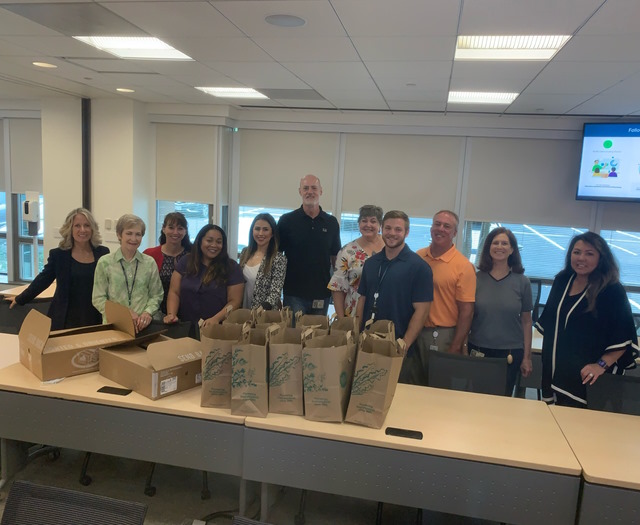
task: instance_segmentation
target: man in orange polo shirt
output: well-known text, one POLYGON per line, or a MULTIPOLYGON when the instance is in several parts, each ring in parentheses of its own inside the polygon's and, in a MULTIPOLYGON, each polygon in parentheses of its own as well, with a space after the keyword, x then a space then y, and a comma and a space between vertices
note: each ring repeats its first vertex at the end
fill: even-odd
POLYGON ((417 350, 414 354, 413 375, 411 379, 414 384, 426 385, 428 377, 428 350, 447 351, 453 353, 467 353, 463 345, 468 334, 473 316, 475 299, 476 281, 475 269, 468 259, 454 247, 453 240, 457 236, 459 218, 453 211, 442 210, 434 215, 431 231, 432 244, 428 247, 418 250, 417 254, 429 264, 432 270, 434 287, 433 302, 425 325, 417 339, 417 350))

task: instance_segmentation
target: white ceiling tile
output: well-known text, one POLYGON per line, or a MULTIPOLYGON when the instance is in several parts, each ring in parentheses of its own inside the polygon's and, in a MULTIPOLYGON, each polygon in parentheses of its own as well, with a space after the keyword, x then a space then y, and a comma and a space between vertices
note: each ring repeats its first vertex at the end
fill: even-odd
POLYGON ((0 56, 32 56, 35 52, 31 49, 29 49, 19 45, 12 39, 9 41, 0 39, 0 56))
POLYGON ((315 63, 291 62, 282 64, 294 74, 311 87, 317 91, 323 89, 338 89, 347 87, 350 89, 375 89, 375 85, 365 67, 360 62, 319 62, 315 63))
POLYGON ((302 81, 284 67, 276 62, 268 63, 226 62, 212 62, 209 66, 215 70, 246 86, 256 88, 304 89, 309 87, 302 81))
POLYGON ((156 1, 140 2, 102 2, 101 5, 131 22, 150 34, 159 38, 168 37, 203 35, 211 34, 220 37, 238 37, 243 36, 242 32, 209 3, 204 1, 198 2, 160 2, 156 1))
POLYGON ((443 112, 447 104, 442 100, 437 102, 419 101, 388 100, 389 107, 394 111, 415 112, 443 112))
POLYGON ((375 37, 396 36, 400 37, 415 36, 451 36, 456 35, 459 13, 459 1, 423 0, 332 0, 332 4, 336 10, 341 21, 349 34, 355 37, 375 37))
POLYGON ((381 62, 367 62, 366 66, 377 84, 382 89, 395 89, 409 87, 407 84, 415 84, 415 88, 432 90, 443 89, 447 89, 451 72, 451 63, 446 61, 404 62, 397 61, 391 62, 387 61, 381 62))
POLYGON ((330 3, 326 0, 298 0, 294 1, 282 0, 248 0, 235 2, 225 1, 214 1, 210 3, 248 36, 257 37, 345 36, 345 32, 330 3), (265 17, 277 14, 285 14, 300 17, 307 22, 301 27, 277 27, 266 22, 265 17))
POLYGON ((434 103, 436 102, 445 104, 448 97, 448 89, 429 89, 427 90, 414 87, 407 87, 403 89, 383 89, 382 93, 385 99, 391 104, 391 101, 398 102, 423 102, 434 103))
POLYGON ((340 108, 363 109, 367 107, 378 110, 383 109, 388 109, 388 106, 378 90, 374 88, 360 90, 356 89, 324 89, 319 91, 319 93, 337 107, 340 108))
POLYGON ((409 61, 442 60, 453 60, 456 42, 456 36, 449 36, 445 37, 354 37, 353 42, 362 60, 367 61, 390 61, 394 60, 409 61))
POLYGON ((636 0, 608 0, 586 24, 579 32, 580 35, 608 35, 637 34, 638 30, 638 22, 640 19, 640 3, 636 0))
POLYGON ((107 59, 92 59, 72 58, 65 61, 95 72, 124 72, 133 73, 140 72, 142 68, 146 73, 150 71, 149 69, 141 67, 139 61, 123 60, 115 58, 107 59))
POLYGON ((312 62, 321 61, 325 62, 348 61, 358 61, 358 56, 349 38, 345 37, 310 37, 306 38, 286 37, 270 37, 266 38, 253 38, 256 44, 277 61, 282 62, 312 62))
POLYGON ((447 103, 445 111, 455 113, 470 113, 493 114, 503 114, 508 107, 508 105, 494 104, 474 104, 452 103, 447 103))
POLYGON ((542 69, 548 63, 541 61, 526 61, 522 62, 510 61, 455 61, 451 78, 450 91, 482 91, 505 92, 521 92, 542 69))
POLYGON ((599 61, 589 62, 553 62, 547 65, 537 78, 527 87, 527 92, 533 93, 566 94, 596 94, 612 86, 640 69, 640 64, 636 64, 632 69, 628 63, 599 61))
POLYGON ((107 58, 112 58, 115 56, 99 49, 69 37, 58 35, 60 36, 46 36, 42 37, 22 36, 13 37, 11 41, 16 44, 32 50, 46 56, 57 57, 107 58))
POLYGON ((640 32, 633 35, 624 34, 596 36, 577 36, 572 38, 557 54, 554 61, 636 61, 640 56, 640 32))
POLYGON ((180 50, 195 60, 202 62, 224 61, 229 62, 274 62, 272 58, 248 37, 225 37, 209 36, 207 37, 173 37, 167 40, 172 46, 180 50))
POLYGON ((0 33, 3 37, 11 35, 15 36, 19 35, 24 36, 59 36, 60 33, 39 24, 0 7, 0 33))
POLYGON ((612 97, 606 94, 599 94, 588 100, 569 111, 568 114, 581 115, 601 115, 622 116, 627 115, 640 110, 640 101, 637 96, 617 97, 612 97))
POLYGON ((460 35, 536 35, 573 34, 591 15, 602 3, 602 0, 536 0, 532 1, 522 0, 476 0, 465 2, 460 22, 460 35))
POLYGON ((548 114, 563 114, 580 104, 592 96, 591 95, 561 94, 531 94, 527 92, 518 96, 507 110, 507 113, 548 114))

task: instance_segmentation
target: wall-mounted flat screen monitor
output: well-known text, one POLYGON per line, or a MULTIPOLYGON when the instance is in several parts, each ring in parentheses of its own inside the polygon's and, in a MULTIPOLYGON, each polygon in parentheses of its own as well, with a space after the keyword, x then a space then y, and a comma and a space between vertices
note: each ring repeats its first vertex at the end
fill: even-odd
POLYGON ((636 123, 608 123, 602 124, 588 123, 584 124, 581 161, 576 199, 583 200, 631 201, 640 202, 640 122, 636 123))

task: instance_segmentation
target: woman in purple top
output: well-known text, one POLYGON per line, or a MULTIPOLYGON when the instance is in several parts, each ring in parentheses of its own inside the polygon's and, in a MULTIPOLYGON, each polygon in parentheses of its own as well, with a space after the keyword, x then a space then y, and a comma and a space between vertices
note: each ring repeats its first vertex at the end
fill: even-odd
POLYGON ((190 321, 194 326, 202 318, 203 326, 221 322, 226 316, 226 310, 229 305, 234 309, 241 308, 244 289, 244 280, 241 268, 235 261, 229 258, 227 250, 227 238, 225 232, 218 225, 206 225, 199 231, 190 254, 179 261, 172 275, 167 302, 167 314, 164 318, 164 323, 173 323, 179 320, 190 321))

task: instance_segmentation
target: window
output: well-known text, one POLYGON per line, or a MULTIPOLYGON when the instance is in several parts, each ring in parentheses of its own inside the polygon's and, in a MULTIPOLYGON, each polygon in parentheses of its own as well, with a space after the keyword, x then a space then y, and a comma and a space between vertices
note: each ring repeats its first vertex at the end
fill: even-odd
POLYGON ((634 313, 640 313, 640 232, 634 232, 614 230, 602 230, 601 235, 607 242, 618 261, 620 269, 620 277, 623 284, 630 289, 628 295, 632 309, 634 313))
POLYGON ((187 221, 190 240, 193 242, 199 231, 202 227, 212 222, 213 210, 213 205, 193 202, 167 201, 158 200, 157 203, 156 226, 156 236, 154 242, 149 242, 149 246, 153 246, 158 239, 161 233, 164 218, 168 213, 175 212, 183 213, 187 221))
MULTIPOLYGON (((43 243, 44 221, 44 208, 42 195, 39 196, 39 219, 37 235, 32 237, 29 233, 29 223, 23 220, 23 204, 26 199, 26 194, 16 194, 15 198, 17 213, 17 227, 13 230, 17 230, 16 243, 17 250, 15 250, 18 272, 18 280, 32 280, 42 269, 44 265, 44 248, 43 243), (34 268, 34 252, 37 248, 37 260, 34 268)), ((5 225, 5 237, 4 241, 6 254, 6 222, 5 225)))

